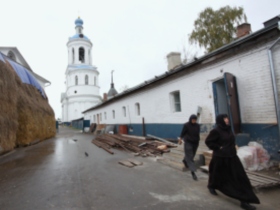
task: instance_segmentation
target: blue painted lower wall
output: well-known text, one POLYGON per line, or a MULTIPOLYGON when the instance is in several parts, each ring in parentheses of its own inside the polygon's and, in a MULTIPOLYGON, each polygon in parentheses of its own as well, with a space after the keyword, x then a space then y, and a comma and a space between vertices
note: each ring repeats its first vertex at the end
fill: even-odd
MULTIPOLYGON (((256 141, 262 144, 271 156, 271 160, 272 159, 280 160, 280 155, 277 153, 280 148, 280 141, 278 137, 278 131, 277 126, 272 126, 268 124, 242 124, 241 128, 242 132, 250 135, 250 141, 256 141)), ((145 124, 146 134, 149 134, 164 138, 168 138, 177 139, 180 135, 183 125, 181 124, 145 124)), ((128 134, 142 136, 143 134, 142 124, 132 124, 128 126, 128 134)), ((209 133, 214 126, 214 124, 201 124, 201 133, 209 133)), ((242 142, 236 142, 241 146, 248 143, 242 142)))
POLYGON ((241 129, 243 133, 248 133, 250 134, 250 138, 254 141, 256 141, 263 145, 266 150, 268 151, 271 156, 272 159, 275 159, 280 160, 280 155, 277 153, 280 148, 280 144, 279 133, 277 125, 275 126, 268 124, 242 124, 241 129))

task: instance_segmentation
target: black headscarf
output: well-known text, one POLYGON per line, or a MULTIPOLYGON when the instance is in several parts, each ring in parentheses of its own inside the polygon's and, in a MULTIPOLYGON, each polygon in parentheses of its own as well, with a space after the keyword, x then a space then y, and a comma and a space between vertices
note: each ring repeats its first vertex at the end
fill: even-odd
MULTIPOLYGON (((192 121, 193 119, 197 120, 197 116, 193 114, 194 115, 191 115, 189 119, 189 123, 193 125, 192 121)), ((195 122, 195 124, 196 124, 196 123, 195 122)))
POLYGON ((219 114, 216 118, 216 122, 217 126, 224 130, 230 130, 230 126, 225 124, 224 118, 228 118, 228 115, 226 114, 219 114))

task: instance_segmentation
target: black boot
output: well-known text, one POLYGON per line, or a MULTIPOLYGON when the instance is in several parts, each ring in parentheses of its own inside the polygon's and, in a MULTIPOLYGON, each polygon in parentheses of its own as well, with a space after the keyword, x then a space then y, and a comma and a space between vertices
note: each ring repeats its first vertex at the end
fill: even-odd
POLYGON ((241 202, 240 206, 241 206, 242 209, 249 210, 256 210, 256 207, 251 205, 250 204, 245 202, 241 202))
POLYGON ((218 195, 216 191, 215 190, 215 189, 208 187, 210 193, 213 195, 217 196, 218 195))
POLYGON ((191 172, 192 176, 195 181, 197 181, 198 178, 197 177, 195 173, 196 172, 191 172))

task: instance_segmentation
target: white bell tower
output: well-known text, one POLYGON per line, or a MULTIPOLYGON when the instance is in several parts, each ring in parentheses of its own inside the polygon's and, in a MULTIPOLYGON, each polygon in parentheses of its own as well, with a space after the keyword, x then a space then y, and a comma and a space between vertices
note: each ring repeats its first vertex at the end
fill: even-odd
POLYGON ((66 87, 66 92, 61 94, 62 112, 62 122, 70 122, 73 120, 83 117, 82 112, 91 107, 101 102, 101 98, 99 94, 99 86, 98 79, 99 73, 96 66, 92 65, 91 52, 92 48, 92 44, 89 38, 83 34, 83 20, 78 17, 75 22, 75 27, 76 33, 74 36, 70 37, 67 43, 68 53, 68 65, 65 73, 66 79, 65 83, 66 87))

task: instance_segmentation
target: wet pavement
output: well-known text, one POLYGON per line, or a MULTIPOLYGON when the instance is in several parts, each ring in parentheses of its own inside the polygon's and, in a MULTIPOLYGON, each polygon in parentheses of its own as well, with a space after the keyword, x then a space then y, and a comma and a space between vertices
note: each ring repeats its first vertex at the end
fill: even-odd
MULTIPOLYGON (((199 182, 193 181, 189 172, 180 172, 156 162, 154 158, 146 158, 138 157, 134 159, 144 162, 142 166, 127 168, 118 164, 118 161, 134 157, 130 154, 116 149, 114 155, 109 154, 91 143, 93 136, 89 134, 83 134, 76 130, 65 128, 60 128, 60 132, 53 138, 32 146, 18 149, 11 153, 0 157, 0 210, 34 210, 56 209, 61 210, 79 209, 114 210, 136 210, 147 209, 151 210, 178 209, 206 209, 213 210, 240 209, 238 201, 225 197, 220 192, 218 196, 211 196, 206 189, 208 175, 198 171, 199 182), (87 157, 84 152, 88 153, 87 157)), ((280 209, 279 195, 280 191, 279 187, 261 191, 257 194, 261 201, 262 205, 257 205, 258 209, 271 210, 280 209)))

